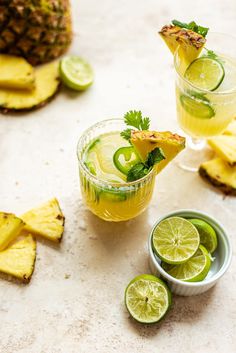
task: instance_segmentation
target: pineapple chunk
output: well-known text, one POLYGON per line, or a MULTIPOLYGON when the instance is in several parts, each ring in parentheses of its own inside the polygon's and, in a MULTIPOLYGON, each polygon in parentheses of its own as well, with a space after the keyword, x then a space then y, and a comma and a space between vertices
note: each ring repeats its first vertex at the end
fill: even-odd
POLYGON ((10 111, 25 111, 35 109, 44 106, 55 95, 59 88, 60 82, 58 70, 58 62, 51 62, 53 63, 46 64, 35 69, 35 89, 31 91, 16 90, 4 89, 0 89, 0 108, 3 113, 7 113, 10 111))
POLYGON ((21 216, 25 223, 26 223, 25 228, 28 231, 46 238, 55 242, 60 242, 63 234, 64 228, 64 221, 65 219, 63 215, 58 202, 56 198, 54 198, 36 208, 32 209, 21 216))
POLYGON ((0 54, 0 87, 6 88, 19 89, 32 90, 34 87, 35 80, 33 67, 23 58, 15 56, 0 54))
POLYGON ((224 132, 224 135, 236 135, 236 120, 233 120, 228 126, 224 132))
POLYGON ((166 158, 166 159, 161 162, 155 166, 156 172, 159 173, 171 160, 175 158, 175 156, 185 148, 185 138, 167 131, 166 132, 146 131, 132 131, 131 136, 131 142, 134 147, 142 160, 145 161, 149 152, 158 147, 162 149, 166 158))
POLYGON ((198 57, 206 41, 206 39, 201 35, 191 30, 182 28, 172 25, 165 25, 159 33, 172 53, 173 55, 179 46, 180 53, 180 57, 186 60, 187 63, 190 63, 198 57))
POLYGON ((8 244, 16 238, 21 230, 24 226, 25 223, 19 218, 12 214, 1 212, 0 213, 0 251, 4 250, 8 245, 8 244))
POLYGON ((232 167, 225 161, 220 158, 215 158, 215 159, 202 163, 199 169, 199 171, 200 175, 208 181, 214 186, 215 186, 225 193, 225 194, 229 194, 236 195, 236 166, 232 167))
POLYGON ((236 164, 236 136, 225 135, 221 135, 219 136, 213 137, 207 140, 209 144, 217 154, 220 157, 224 160, 228 162, 232 166, 236 164))
POLYGON ((15 243, 5 250, 0 253, 0 271, 7 274, 11 275, 25 282, 29 282, 32 275, 34 269, 34 265, 36 257, 36 243, 32 236, 28 234, 28 236, 21 240, 15 243))

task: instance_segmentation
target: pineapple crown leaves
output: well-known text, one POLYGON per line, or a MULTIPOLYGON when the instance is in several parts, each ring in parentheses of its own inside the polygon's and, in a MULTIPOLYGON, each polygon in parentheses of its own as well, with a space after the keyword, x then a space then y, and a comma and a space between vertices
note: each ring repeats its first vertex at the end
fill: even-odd
MULTIPOLYGON (((142 117, 142 113, 141 111, 131 110, 125 114, 124 117, 125 124, 128 126, 131 126, 139 130, 148 130, 150 126, 150 119, 147 117, 142 117)), ((121 132, 121 136, 127 140, 130 140, 131 136, 131 132, 132 130, 131 128, 127 128, 127 129, 121 132)))
POLYGON ((191 30, 198 34, 204 36, 202 37, 206 37, 207 34, 209 30, 209 28, 198 25, 197 25, 195 21, 192 21, 188 23, 181 22, 177 20, 172 20, 172 24, 181 28, 183 28, 191 30))

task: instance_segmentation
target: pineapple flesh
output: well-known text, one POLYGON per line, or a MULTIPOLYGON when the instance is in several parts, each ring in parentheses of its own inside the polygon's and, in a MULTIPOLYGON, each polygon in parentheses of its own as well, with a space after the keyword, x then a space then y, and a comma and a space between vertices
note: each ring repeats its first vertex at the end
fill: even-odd
POLYGON ((0 0, 0 53, 5 53, 25 57, 27 61, 34 65, 45 63, 58 57, 66 51, 72 40, 72 34, 70 0, 7 0, 0 0))
POLYGON ((172 53, 173 55, 179 46, 179 52, 180 58, 184 60, 189 64, 198 57, 205 44, 206 40, 203 36, 191 30, 178 27, 174 25, 165 25, 159 33, 172 53))
POLYGON ((59 73, 58 68, 58 62, 54 62, 47 64, 43 65, 35 69, 35 89, 31 91, 16 90, 10 89, 0 89, 0 108, 3 113, 7 113, 13 111, 25 111, 35 109, 44 106, 47 102, 51 100, 58 90, 60 85, 59 73))
POLYGON ((64 229, 64 221, 65 219, 58 202, 55 197, 44 204, 27 212, 20 217, 26 222, 25 229, 26 230, 36 235, 39 235, 55 242, 59 242, 61 241, 64 229))
POLYGON ((36 257, 36 243, 32 236, 28 234, 28 236, 12 245, 5 250, 0 253, 0 271, 6 274, 8 274, 17 278, 24 282, 29 282, 31 277, 34 270, 34 266, 36 257))
POLYGON ((21 219, 17 217, 13 214, 8 213, 0 212, 0 251, 4 250, 18 235, 24 226, 25 224, 21 219))
POLYGON ((235 137, 236 133, 236 119, 232 121, 228 126, 224 132, 224 135, 234 135, 235 137))
POLYGON ((208 139, 208 143, 213 149, 219 157, 228 162, 231 166, 236 165, 236 136, 225 135, 222 135, 214 137, 208 139))
POLYGON ((225 161, 220 158, 215 158, 215 159, 202 163, 199 169, 199 171, 200 175, 214 186, 218 188, 226 194, 232 195, 236 196, 236 166, 231 166, 225 161))
POLYGON ((132 131, 131 136, 131 142, 137 152, 142 160, 145 161, 147 158, 149 152, 158 147, 162 149, 166 158, 163 160, 154 167, 158 174, 171 160, 175 158, 178 153, 182 151, 185 147, 185 138, 167 131, 165 132, 148 131, 142 130, 144 131, 132 131))
POLYGON ((32 90, 34 87, 35 80, 33 67, 23 58, 8 55, 4 54, 0 54, 0 87, 6 88, 21 89, 32 90))

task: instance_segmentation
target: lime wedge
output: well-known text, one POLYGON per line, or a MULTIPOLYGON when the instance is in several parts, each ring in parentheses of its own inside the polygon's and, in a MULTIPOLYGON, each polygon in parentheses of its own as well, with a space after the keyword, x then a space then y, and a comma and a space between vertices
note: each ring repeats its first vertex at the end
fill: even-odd
POLYGON ((185 110, 187 112, 191 115, 197 118, 202 119, 210 119, 215 116, 215 112, 210 103, 208 99, 205 98, 201 100, 195 96, 181 95, 180 97, 180 101, 182 106, 185 110))
POLYGON ((136 277, 129 283, 125 291, 125 304, 130 314, 136 321, 147 324, 155 323, 162 319, 167 312, 171 305, 172 298, 170 290, 164 282, 158 278, 152 275, 145 274, 136 277))
POLYGON ((195 253, 199 247, 200 239, 198 231, 192 223, 185 219, 180 217, 170 217, 160 222, 156 227, 153 232, 152 241, 154 251, 161 260, 170 264, 180 264, 185 262, 191 258, 195 253))
POLYGON ((195 60, 190 64, 185 73, 185 78, 189 81, 196 87, 200 89, 204 89, 209 91, 213 91, 217 89, 223 81, 225 74, 224 68, 222 64, 217 60, 207 57, 202 57, 195 60))
POLYGON ((195 282, 202 281, 207 275, 210 269, 211 263, 211 259, 209 253, 203 245, 200 245, 196 253, 186 262, 182 264, 178 265, 173 265, 167 264, 163 262, 161 265, 166 272, 173 277, 180 280, 190 282, 195 282))
POLYGON ((197 229, 199 233, 200 237, 200 243, 206 248, 208 252, 213 253, 217 247, 217 236, 215 231, 211 225, 204 221, 199 219, 188 219, 197 229))
POLYGON ((83 59, 77 56, 70 56, 63 58, 60 62, 60 64, 59 69, 61 78, 64 84, 70 88, 74 89, 79 91, 87 89, 93 82, 94 76, 93 71, 90 65, 83 59))

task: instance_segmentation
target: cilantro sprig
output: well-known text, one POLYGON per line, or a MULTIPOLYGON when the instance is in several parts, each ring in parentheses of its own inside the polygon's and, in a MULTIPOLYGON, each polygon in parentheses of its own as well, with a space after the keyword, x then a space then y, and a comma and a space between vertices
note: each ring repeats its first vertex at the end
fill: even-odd
MULTIPOLYGON (((128 112, 127 112, 124 117, 124 120, 127 126, 130 126, 135 128, 139 130, 148 130, 150 126, 150 119, 147 117, 142 117, 142 112, 140 111, 132 110, 128 112)), ((130 140, 131 136, 131 132, 132 130, 131 128, 127 128, 127 129, 121 132, 121 136, 127 140, 130 140)))
POLYGON ((155 148, 155 149, 148 153, 147 159, 146 159, 145 163, 141 162, 138 163, 133 166, 129 171, 127 177, 127 182, 131 182, 142 178, 148 174, 152 169, 154 165, 159 163, 160 162, 165 159, 165 157, 164 153, 161 148, 155 148))
POLYGON ((212 50, 210 50, 204 47, 203 49, 207 52, 201 56, 206 57, 207 57, 211 59, 215 60, 221 63, 222 64, 224 64, 224 60, 223 60, 212 50))
POLYGON ((195 21, 192 21, 188 23, 186 23, 176 20, 172 20, 172 24, 181 28, 183 28, 191 30, 203 36, 203 37, 207 37, 206 36, 209 30, 209 28, 198 25, 197 25, 195 21))

